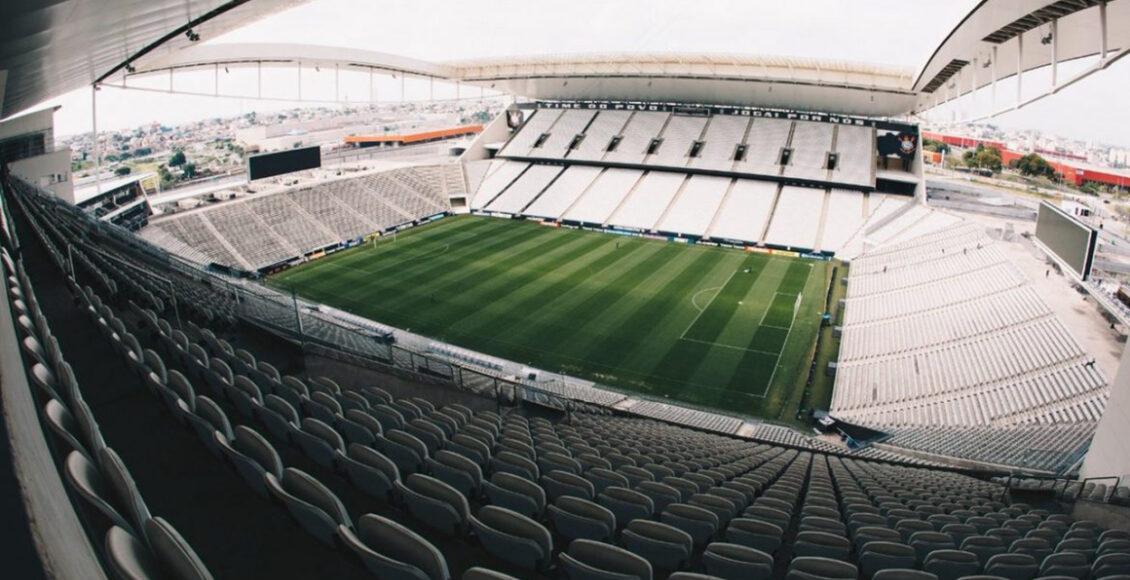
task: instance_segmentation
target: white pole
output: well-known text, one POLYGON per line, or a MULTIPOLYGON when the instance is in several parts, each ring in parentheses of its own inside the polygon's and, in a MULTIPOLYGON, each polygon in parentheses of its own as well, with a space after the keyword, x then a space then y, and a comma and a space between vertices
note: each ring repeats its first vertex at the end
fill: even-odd
POLYGON ((1107 2, 1104 1, 1099 4, 1100 30, 1100 63, 1106 64, 1108 44, 1107 15, 1107 2))
POLYGON ((1057 48, 1058 42, 1058 18, 1050 23, 1050 31, 1052 36, 1051 43, 1051 77, 1052 93, 1056 92, 1058 88, 1058 52, 1057 48))
POLYGON ((97 121, 97 102, 96 97, 99 87, 97 84, 92 84, 91 100, 92 108, 92 128, 93 150, 95 161, 95 173, 96 191, 100 196, 101 192, 101 150, 99 140, 97 121))
POLYGON ((1017 36, 1018 45, 1017 60, 1017 68, 1016 81, 1017 85, 1016 90, 1016 101, 1014 109, 1019 109, 1022 99, 1023 49, 1024 51, 1023 34, 1017 36))

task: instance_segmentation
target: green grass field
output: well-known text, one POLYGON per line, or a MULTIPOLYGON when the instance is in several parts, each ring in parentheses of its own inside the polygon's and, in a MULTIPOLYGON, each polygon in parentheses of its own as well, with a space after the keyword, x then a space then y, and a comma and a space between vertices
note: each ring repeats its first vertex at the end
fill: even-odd
POLYGON ((543 226, 534 222, 464 216, 449 218, 281 272, 268 283, 295 291, 298 295, 400 328, 510 360, 593 380, 613 387, 737 413, 791 421, 799 404, 823 309, 831 266, 824 262, 543 226))

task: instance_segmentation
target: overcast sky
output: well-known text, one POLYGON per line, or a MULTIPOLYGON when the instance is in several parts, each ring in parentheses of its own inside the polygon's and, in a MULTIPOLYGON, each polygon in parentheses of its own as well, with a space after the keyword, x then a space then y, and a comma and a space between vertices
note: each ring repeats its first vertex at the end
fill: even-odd
MULTIPOLYGON (((292 42, 369 49, 428 60, 446 60, 532 54, 616 52, 717 52, 782 55, 879 63, 910 68, 916 74, 933 50, 978 0, 915 1, 899 0, 816 0, 768 1, 574 0, 564 3, 511 0, 472 2, 465 0, 314 0, 309 3, 265 19, 217 39, 204 39, 213 42, 292 42)), ((1130 90, 1130 64, 1122 61, 1106 71, 1029 108, 1000 118, 997 123, 1130 146, 1130 109, 1122 104, 1130 90)), ((228 98, 180 96, 106 88, 99 93, 99 128, 126 128, 153 121, 174 124, 203 118, 291 107, 295 104, 228 98)), ((57 115, 57 133, 64 136, 90 130, 90 90, 84 89, 55 100, 65 108, 57 115)), ((310 86, 332 87, 314 80, 310 86)), ((390 94, 381 84, 378 93, 390 94)))

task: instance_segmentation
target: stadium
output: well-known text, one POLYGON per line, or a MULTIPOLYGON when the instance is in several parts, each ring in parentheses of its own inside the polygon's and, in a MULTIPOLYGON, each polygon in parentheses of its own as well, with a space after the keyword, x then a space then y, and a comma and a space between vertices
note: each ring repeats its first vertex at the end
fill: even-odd
POLYGON ((213 578, 564 579, 1110 579, 1130 577, 1130 367, 1123 352, 1130 323, 1130 240, 1115 225, 1128 177, 1120 167, 1093 167, 1086 157, 1049 162, 1045 180, 1006 184, 1000 158, 1016 172, 1033 157, 991 139, 948 132, 1052 102, 1059 93, 1112 76, 1130 41, 1130 0, 986 0, 971 2, 924 61, 904 67, 823 58, 688 51, 530 54, 448 60, 283 40, 215 43, 213 39, 319 5, 317 0, 30 2, 0 6, 0 254, 6 289, 0 309, 0 405, 3 429, 0 514, 10 534, 0 548, 0 571, 12 578, 208 579, 213 578), (181 96, 327 104, 313 113, 242 113, 229 126, 159 127, 105 139, 98 124, 110 91, 135 91, 171 105, 181 96), (43 103, 88 87, 92 124, 81 156, 58 136, 59 107, 43 103), (998 167, 945 167, 951 146, 971 159, 996 150, 998 167), (177 138, 169 163, 123 162, 177 138), (209 163, 237 168, 196 175, 213 151, 209 163), (314 97, 314 75, 331 87, 314 97))

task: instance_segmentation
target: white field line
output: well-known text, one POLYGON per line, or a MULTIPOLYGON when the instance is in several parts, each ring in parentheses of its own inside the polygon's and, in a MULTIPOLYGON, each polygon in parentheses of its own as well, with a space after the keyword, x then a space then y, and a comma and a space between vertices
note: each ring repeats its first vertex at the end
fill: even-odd
POLYGON ((803 298, 803 293, 798 293, 794 306, 793 316, 790 322, 789 330, 787 331, 786 336, 779 353, 769 380, 766 384, 765 390, 762 394, 763 398, 772 385, 775 375, 779 367, 780 361, 784 351, 788 344, 789 337, 792 329, 795 325, 795 318, 800 309, 800 305, 803 298))
MULTIPOLYGON (((734 270, 723 285, 717 288, 719 291, 711 299, 704 308, 701 309, 695 317, 679 336, 681 340, 694 325, 704 312, 709 308, 720 293, 720 289, 724 288, 731 280, 737 274, 738 270, 734 270)), ((697 308, 697 305, 694 300, 701 291, 693 295, 691 300, 694 307, 697 308)))

